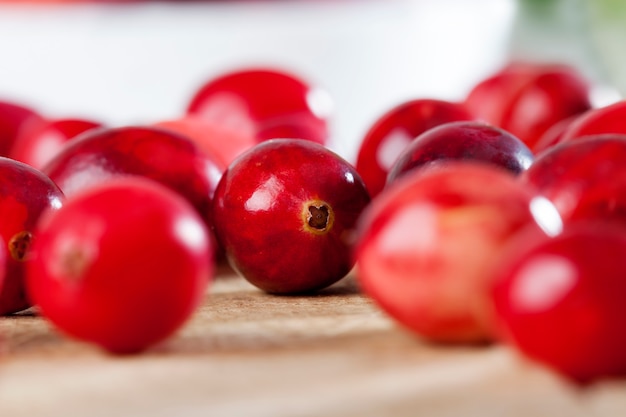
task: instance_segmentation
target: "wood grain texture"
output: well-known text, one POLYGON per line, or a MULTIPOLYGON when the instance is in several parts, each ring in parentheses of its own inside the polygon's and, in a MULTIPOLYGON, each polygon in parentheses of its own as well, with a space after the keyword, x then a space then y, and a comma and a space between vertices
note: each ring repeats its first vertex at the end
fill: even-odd
POLYGON ((454 416, 569 417, 626 415, 626 381, 605 381, 582 390, 572 386, 547 370, 524 360, 505 346, 442 346, 428 344, 399 328, 361 294, 351 276, 316 296, 281 297, 264 294, 231 273, 222 271, 201 309, 175 337, 141 355, 119 357, 111 356, 94 347, 63 337, 43 319, 32 314, 0 319, 0 417, 216 416, 303 417, 313 416, 372 417, 454 416))

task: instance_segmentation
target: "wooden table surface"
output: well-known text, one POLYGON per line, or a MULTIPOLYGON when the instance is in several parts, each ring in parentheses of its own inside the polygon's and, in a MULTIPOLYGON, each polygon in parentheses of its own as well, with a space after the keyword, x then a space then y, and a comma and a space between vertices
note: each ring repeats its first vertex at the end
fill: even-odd
POLYGON ((509 348, 502 346, 441 346, 429 344, 399 328, 359 292, 352 275, 319 295, 304 297, 281 297, 264 294, 224 269, 215 282, 202 307, 179 333, 164 343, 140 355, 120 357, 111 356, 94 347, 63 337, 39 316, 28 314, 0 319, 0 417, 6 417, 235 416, 327 416, 391 417, 416 416, 512 416, 529 417, 626 416, 626 380, 604 381, 582 390, 569 384, 547 370, 524 360, 509 348))

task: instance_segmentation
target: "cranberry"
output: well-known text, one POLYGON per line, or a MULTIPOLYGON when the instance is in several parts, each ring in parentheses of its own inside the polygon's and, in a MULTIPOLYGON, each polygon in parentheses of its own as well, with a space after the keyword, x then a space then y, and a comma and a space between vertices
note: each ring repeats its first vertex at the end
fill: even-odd
POLYGON ((565 221, 586 218, 610 218, 626 224, 626 164, 626 135, 600 135, 595 137, 589 136, 583 139, 560 144, 538 156, 533 165, 519 178, 538 190, 542 195, 551 200, 565 221))
POLYGON ((30 246, 36 233, 35 226, 41 215, 46 211, 59 209, 62 205, 63 195, 57 186, 44 174, 28 165, 8 158, 0 157, 0 227, 0 235, 5 246, 0 252, 6 252, 6 259, 0 275, 4 275, 4 285, 0 294, 0 315, 4 315, 17 312, 29 308, 31 304, 25 291, 24 278, 24 265, 29 260, 30 246))
POLYGON ((565 142, 577 138, 592 135, 609 133, 626 134, 626 101, 621 101, 602 107, 590 110, 576 118, 567 128, 563 133, 561 141, 565 142))
POLYGON ((559 232, 560 220, 548 201, 539 197, 508 172, 490 165, 464 161, 451 162, 408 173, 376 197, 362 215, 356 249, 358 277, 364 291, 385 311, 401 324, 427 339, 442 342, 481 342, 492 338, 488 318, 490 271, 504 243, 524 227, 543 227, 549 233, 559 232))
POLYGON ((270 293, 295 293, 312 291, 326 287, 344 277, 353 267, 351 237, 357 218, 370 199, 363 182, 354 168, 346 161, 320 144, 299 139, 276 139, 259 144, 236 159, 224 173, 216 191, 214 203, 216 233, 232 266, 254 285, 270 293))
POLYGON ((536 155, 547 150, 563 141, 563 135, 572 123, 580 116, 578 115, 574 115, 559 121, 546 130, 535 144, 532 150, 536 155))
POLYGON ((189 104, 188 113, 222 125, 243 135, 253 135, 260 141, 276 138, 297 138, 310 140, 322 144, 327 144, 329 138, 328 121, 330 110, 330 99, 327 93, 316 87, 312 87, 299 77, 285 72, 271 69, 256 69, 250 68, 227 73, 210 80, 199 89, 189 104))
POLYGON ((181 326, 200 304, 213 273, 211 242, 204 222, 189 203, 178 194, 159 184, 139 177, 126 177, 96 186, 68 198, 63 208, 42 218, 37 230, 38 237, 33 246, 33 258, 27 268, 27 283, 30 294, 45 316, 61 330, 79 339, 95 343, 114 353, 131 353, 140 351, 168 337, 181 326))
POLYGON ((209 225, 211 224, 211 200, 222 171, 217 165, 197 148, 191 140, 186 137, 165 129, 136 126, 93 130, 68 143, 61 152, 48 163, 43 169, 68 197, 84 189, 116 177, 134 175, 146 177, 165 185, 181 194, 194 206, 209 225))
POLYGON ((469 94, 465 103, 470 110, 478 118, 507 130, 522 140, 532 150, 544 132, 558 121, 591 109, 590 96, 590 86, 586 79, 573 68, 567 65, 523 62, 512 62, 507 66, 478 83, 469 94))
POLYGON ((26 107, 16 104, 3 101, 0 101, 0 156, 8 156, 11 149, 20 129, 29 122, 40 120, 40 116, 34 111, 26 107))
POLYGON ((28 164, 38 169, 42 169, 62 148, 67 141, 84 132, 101 126, 100 123, 88 120, 80 119, 68 119, 46 120, 41 119, 34 123, 31 122, 22 129, 17 136, 9 154, 10 157, 28 164))
POLYGON ((384 114, 372 125, 360 144, 356 164, 356 168, 365 182, 372 197, 376 196, 384 187, 389 171, 401 153, 415 137, 429 129, 444 123, 462 120, 471 120, 473 116, 460 104, 441 100, 429 99, 415 99, 401 104, 391 109, 384 114))
POLYGON ((626 231, 610 223, 581 222, 566 226, 562 233, 552 238, 541 237, 533 233, 523 234, 516 239, 515 248, 502 261, 492 293, 496 313, 502 338, 517 347, 523 354, 556 370, 576 381, 588 382, 601 377, 626 375, 626 332, 622 331, 623 319, 626 315, 626 281, 623 274, 626 269, 626 231))
POLYGON ((256 137, 223 126, 219 123, 192 116, 188 116, 178 119, 159 122, 155 126, 167 129, 185 135, 196 143, 199 148, 213 159, 220 167, 223 170, 238 156, 246 150, 254 146, 257 142, 256 137))
POLYGON ((534 156, 524 143, 508 132, 496 127, 479 122, 467 122, 463 121, 446 123, 426 131, 413 140, 398 158, 388 175, 388 184, 408 172, 430 163, 454 160, 469 160, 487 163, 507 170, 516 175, 527 169, 532 163, 534 156))

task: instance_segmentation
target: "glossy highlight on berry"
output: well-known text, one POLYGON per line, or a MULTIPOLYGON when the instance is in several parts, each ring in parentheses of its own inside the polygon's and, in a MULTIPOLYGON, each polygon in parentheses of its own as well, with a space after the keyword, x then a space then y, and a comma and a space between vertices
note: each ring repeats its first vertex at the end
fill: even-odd
POLYGON ((356 171, 348 162, 323 146, 310 141, 291 139, 274 139, 257 145, 235 160, 224 173, 215 194, 214 207, 216 234, 232 266, 251 283, 268 292, 282 294, 311 292, 327 287, 344 277, 353 267, 352 238, 360 213, 371 201, 365 185, 356 171))
POLYGON ((212 242, 206 226, 191 204, 180 195, 160 184, 140 177, 123 177, 101 184, 69 197, 61 210, 46 214, 38 225, 37 236, 32 248, 33 258, 27 265, 28 291, 44 316, 63 332, 77 339, 93 343, 117 355, 140 352, 166 339, 182 326, 200 304, 213 277, 214 265, 212 242))

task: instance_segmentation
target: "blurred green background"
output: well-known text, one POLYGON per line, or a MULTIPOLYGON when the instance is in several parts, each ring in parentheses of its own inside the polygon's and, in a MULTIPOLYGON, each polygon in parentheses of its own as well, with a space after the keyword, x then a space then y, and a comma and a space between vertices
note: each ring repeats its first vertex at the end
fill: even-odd
POLYGON ((510 55, 515 58, 527 58, 543 60, 571 62, 595 80, 605 83, 618 89, 622 95, 626 95, 626 1, 622 0, 518 0, 518 6, 511 37, 510 55))

